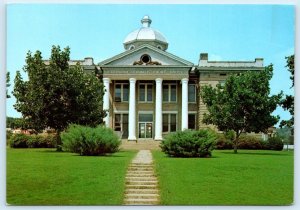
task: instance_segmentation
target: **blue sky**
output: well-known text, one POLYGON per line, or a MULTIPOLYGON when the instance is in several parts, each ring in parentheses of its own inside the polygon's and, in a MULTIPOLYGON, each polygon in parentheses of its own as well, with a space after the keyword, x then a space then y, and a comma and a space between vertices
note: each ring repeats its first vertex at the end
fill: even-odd
MULTIPOLYGON (((58 45, 62 47, 71 46, 71 59, 82 59, 86 57, 93 57, 96 63, 113 56, 124 51, 122 42, 128 33, 140 27, 140 20, 145 15, 149 15, 152 20, 151 26, 161 32, 169 42, 168 52, 176 55, 197 64, 200 52, 207 52, 210 60, 236 60, 240 61, 258 58, 264 58, 264 65, 274 63, 274 75, 271 81, 271 93, 275 94, 283 90, 285 94, 293 94, 293 89, 290 89, 291 85, 290 76, 285 67, 286 63, 285 57, 294 53, 295 15, 294 6, 274 5, 158 5, 145 4, 139 5, 108 5, 100 4, 96 5, 44 4, 12 4, 7 6, 7 70, 11 72, 11 80, 13 81, 16 70, 21 70, 25 62, 25 57, 28 50, 34 52, 39 49, 45 59, 49 58, 52 45, 58 45)), ((12 98, 7 100, 7 116, 18 117, 22 116, 12 108, 16 99, 12 98)), ((273 113, 280 115, 281 119, 288 119, 290 115, 279 108, 273 113)))

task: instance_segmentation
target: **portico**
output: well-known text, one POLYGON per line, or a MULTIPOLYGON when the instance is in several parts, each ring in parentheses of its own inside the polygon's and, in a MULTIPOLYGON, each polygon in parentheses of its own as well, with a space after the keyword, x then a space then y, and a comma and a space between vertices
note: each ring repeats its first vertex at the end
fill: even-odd
POLYGON ((163 132, 169 132, 177 130, 183 130, 188 128, 188 78, 185 77, 180 80, 170 80, 167 75, 161 74, 159 77, 153 80, 147 79, 159 75, 152 75, 141 81, 140 77, 135 78, 131 77, 123 80, 115 80, 113 75, 109 75, 111 78, 105 77, 103 79, 104 86, 106 90, 103 100, 104 104, 103 108, 108 111, 105 120, 105 125, 123 132, 128 129, 128 140, 147 139, 163 140, 163 132), (115 125, 120 123, 120 129, 115 125), (129 120, 128 122, 124 122, 124 118, 129 120), (120 119, 120 122, 115 122, 120 119))

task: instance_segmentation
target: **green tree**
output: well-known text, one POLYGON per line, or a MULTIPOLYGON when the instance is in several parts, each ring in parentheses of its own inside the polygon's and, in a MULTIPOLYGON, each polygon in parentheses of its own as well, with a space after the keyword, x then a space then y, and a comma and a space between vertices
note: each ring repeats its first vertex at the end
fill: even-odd
POLYGON ((24 119, 20 118, 6 117, 6 127, 9 128, 15 129, 20 128, 22 128, 23 130, 24 126, 23 120, 24 119))
MULTIPOLYGON (((281 106, 291 114, 291 119, 287 120, 282 120, 280 123, 280 127, 288 126, 288 127, 292 128, 291 131, 293 135, 294 129, 294 96, 292 95, 286 95, 284 99, 281 102, 281 106)), ((287 65, 286 66, 291 74, 290 78, 292 81, 292 89, 294 86, 294 55, 292 55, 287 57, 286 56, 287 61, 287 65)))
POLYGON ((58 150, 61 150, 61 144, 60 133, 71 123, 91 126, 94 127, 102 123, 105 115, 102 108, 104 91, 102 81, 94 75, 85 73, 82 67, 78 64, 74 66, 69 66, 68 62, 70 59, 70 49, 67 47, 62 51, 59 46, 53 46, 49 63, 46 65, 42 58, 41 52, 37 51, 33 56, 29 50, 26 59, 26 65, 22 68, 28 75, 28 81, 23 80, 20 72, 18 70, 14 83, 14 89, 13 94, 17 100, 14 106, 17 111, 21 112, 25 121, 28 126, 38 131, 49 127, 56 130, 57 134, 57 140, 58 150))
POLYGON ((224 86, 218 85, 214 88, 211 86, 207 86, 201 87, 200 95, 205 105, 207 106, 208 112, 204 114, 203 122, 207 124, 214 124, 219 130, 227 132, 231 130, 235 132, 233 143, 234 147, 234 153, 236 153, 240 135, 247 132, 266 132, 269 127, 277 123, 279 119, 279 116, 272 116, 271 113, 275 110, 277 105, 280 101, 282 94, 270 96, 270 92, 269 81, 272 77, 273 73, 273 66, 269 64, 263 71, 255 72, 251 72, 249 71, 239 75, 231 75, 227 80, 224 86))
MULTIPOLYGON (((7 72, 6 75, 6 88, 10 87, 11 83, 10 85, 10 72, 7 72)), ((6 98, 10 98, 11 97, 8 92, 8 89, 6 89, 6 98)))

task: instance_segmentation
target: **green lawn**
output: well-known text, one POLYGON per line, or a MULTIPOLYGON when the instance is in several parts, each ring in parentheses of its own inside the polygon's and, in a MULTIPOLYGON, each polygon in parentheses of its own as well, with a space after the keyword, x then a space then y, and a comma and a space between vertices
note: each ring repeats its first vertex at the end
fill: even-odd
POLYGON ((118 205, 122 204, 125 184, 125 175, 127 167, 136 152, 130 151, 116 153, 110 156, 90 157, 85 157, 70 153, 59 153, 52 149, 13 149, 7 148, 7 203, 13 205, 118 205))
POLYGON ((230 151, 218 151, 214 150, 212 158, 170 158, 161 152, 157 151, 153 151, 153 155, 156 163, 156 170, 159 180, 159 184, 161 192, 161 204, 164 205, 290 205, 293 201, 293 152, 289 151, 259 151, 239 150, 237 155, 230 151))

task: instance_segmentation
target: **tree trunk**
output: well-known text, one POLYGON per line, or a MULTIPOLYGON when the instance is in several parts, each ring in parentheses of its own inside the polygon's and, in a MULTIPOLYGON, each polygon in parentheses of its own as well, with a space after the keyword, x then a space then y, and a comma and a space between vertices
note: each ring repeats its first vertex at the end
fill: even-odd
POLYGON ((237 154, 238 145, 239 135, 237 131, 235 136, 234 143, 234 154, 237 154))
POLYGON ((235 139, 234 148, 234 154, 237 154, 237 143, 235 139))
POLYGON ((57 131, 56 138, 56 144, 57 142, 56 151, 58 152, 62 152, 62 143, 60 135, 61 131, 57 131))

